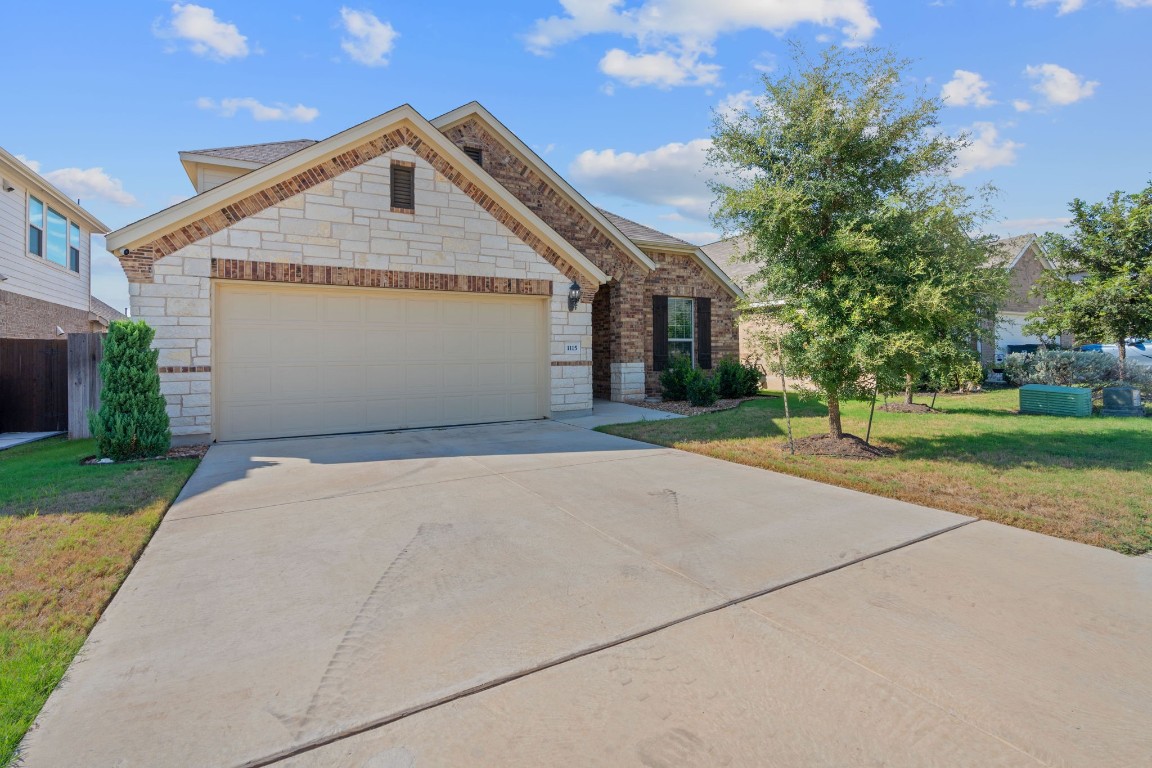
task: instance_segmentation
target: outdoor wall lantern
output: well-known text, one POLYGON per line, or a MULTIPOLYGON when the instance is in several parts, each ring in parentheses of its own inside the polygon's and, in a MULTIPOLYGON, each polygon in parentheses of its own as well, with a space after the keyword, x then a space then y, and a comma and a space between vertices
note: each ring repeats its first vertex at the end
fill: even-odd
POLYGON ((580 301, 582 293, 582 289, 580 285, 577 281, 573 280, 569 288, 568 295, 568 308, 570 312, 575 311, 580 301))

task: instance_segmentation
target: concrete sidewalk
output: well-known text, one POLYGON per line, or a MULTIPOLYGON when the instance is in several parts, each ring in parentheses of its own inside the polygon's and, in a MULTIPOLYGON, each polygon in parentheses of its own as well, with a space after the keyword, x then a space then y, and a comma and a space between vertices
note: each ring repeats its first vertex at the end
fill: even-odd
POLYGON ((644 421, 657 421, 683 417, 683 415, 625 403, 598 399, 594 401, 594 406, 591 412, 577 412, 573 415, 555 414, 553 420, 561 423, 588 429, 615 424, 620 424, 644 421))
POLYGON ((549 422, 235 444, 212 447, 23 745, 28 766, 496 765, 1134 765, 1152 761, 1152 562, 889 500, 549 422))

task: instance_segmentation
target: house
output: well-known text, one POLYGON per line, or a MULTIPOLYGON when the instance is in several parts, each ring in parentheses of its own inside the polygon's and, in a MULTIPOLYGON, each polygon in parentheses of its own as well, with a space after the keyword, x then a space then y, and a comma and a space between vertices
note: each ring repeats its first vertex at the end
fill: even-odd
POLYGON ((92 234, 105 234, 108 228, 22 161, 0 147, 0 338, 36 339, 53 338, 66 333, 97 331, 121 314, 90 295, 90 242, 92 234))
MULTIPOLYGON (((981 359, 988 369, 999 369, 1005 355, 1015 351, 1029 351, 1042 343, 1042 339, 1024 334, 1022 329, 1027 314, 1040 306, 1041 300, 1030 293, 1040 275, 1052 266, 1035 233, 1002 239, 996 242, 990 263, 1005 268, 1010 274, 1010 294, 997 315, 995 339, 992 343, 976 342, 981 359)), ((757 287, 750 280, 758 266, 739 258, 750 246, 745 236, 735 236, 706 245, 701 248, 741 288, 752 291, 757 287)), ((749 313, 740 323, 739 342, 741 359, 758 362, 763 354, 755 337, 756 333, 769 318, 749 313)), ((1068 346, 1071 339, 1062 339, 1062 345, 1068 346)))
POLYGON ((737 351, 735 302, 742 293, 698 247, 595 208, 482 106, 473 102, 430 121, 406 104, 329 138, 189 151, 179 156, 198 195, 108 235, 108 248, 119 258, 130 283, 132 313, 155 327, 163 394, 168 401, 173 433, 183 440, 231 440, 545 418, 556 412, 589 410, 595 397, 627 402, 659 391, 659 373, 671 353, 688 353, 701 368, 737 351))

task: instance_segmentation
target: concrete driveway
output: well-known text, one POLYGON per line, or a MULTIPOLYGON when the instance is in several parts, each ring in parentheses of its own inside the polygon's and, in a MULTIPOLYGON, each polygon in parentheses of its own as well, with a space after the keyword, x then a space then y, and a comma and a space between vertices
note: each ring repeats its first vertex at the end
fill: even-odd
POLYGON ((361 768, 458 765, 541 766, 1149 765, 1152 758, 1152 562, 963 517, 549 422, 231 444, 212 447, 23 744, 26 766, 343 766, 361 768))

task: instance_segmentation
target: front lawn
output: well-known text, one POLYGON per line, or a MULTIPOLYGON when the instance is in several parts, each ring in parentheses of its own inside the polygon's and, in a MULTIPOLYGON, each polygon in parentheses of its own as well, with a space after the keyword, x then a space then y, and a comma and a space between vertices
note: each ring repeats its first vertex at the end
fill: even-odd
POLYGON ((143 549, 167 509, 199 462, 189 459, 106 465, 80 466, 79 460, 96 452, 95 441, 54 439, 0 451, 0 767, 9 763, 22 736, 80 648, 85 637, 143 549))
MULTIPOLYGON (((939 396, 936 406, 940 414, 876 413, 872 435, 873 442, 898 450, 896 457, 866 460, 788 454, 782 399, 778 397, 753 400, 734 410, 688 418, 603 427, 602 431, 1016 526, 1131 554, 1152 550, 1152 420, 1128 418, 1067 418, 1017 415, 1018 391, 998 390, 971 395, 939 396)), ((795 437, 827 433, 826 408, 819 402, 790 397, 795 437)), ((845 431, 864 437, 869 403, 846 403, 843 409, 845 431)))

